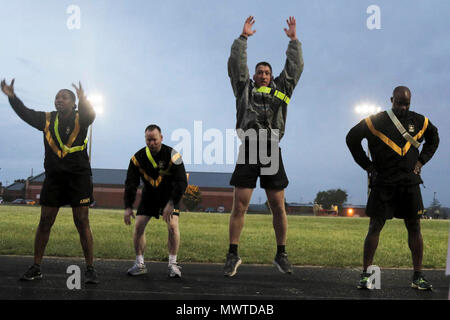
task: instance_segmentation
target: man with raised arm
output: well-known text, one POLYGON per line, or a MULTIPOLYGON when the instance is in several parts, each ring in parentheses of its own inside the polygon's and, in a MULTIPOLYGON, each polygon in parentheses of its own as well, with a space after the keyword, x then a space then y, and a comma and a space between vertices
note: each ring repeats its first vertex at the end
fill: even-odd
POLYGON ((55 105, 56 111, 48 112, 37 111, 27 108, 14 92, 14 78, 9 86, 4 79, 1 83, 1 88, 4 94, 8 96, 9 102, 13 109, 20 118, 33 127, 43 132, 44 137, 45 155, 44 165, 45 169, 45 178, 40 195, 41 212, 40 221, 36 232, 34 246, 34 263, 23 275, 20 279, 29 281, 42 278, 40 265, 49 239, 51 229, 61 206, 68 205, 72 207, 74 223, 78 231, 86 263, 85 283, 97 284, 99 282, 93 264, 93 239, 89 223, 89 206, 92 200, 93 189, 91 167, 86 149, 88 128, 93 122, 95 118, 95 111, 87 99, 80 82, 78 87, 74 86, 79 100, 78 111, 76 109, 76 96, 70 89, 60 89, 55 98, 55 105))
POLYGON ((234 276, 241 262, 238 252, 239 239, 244 225, 244 218, 258 177, 260 177, 260 186, 265 190, 272 214, 277 246, 277 252, 273 263, 281 273, 292 274, 292 267, 288 260, 285 248, 286 243, 287 225, 284 190, 289 183, 283 165, 279 143, 284 134, 288 106, 294 89, 303 71, 303 61, 301 44, 297 38, 295 17, 291 17, 287 20, 288 28, 283 29, 290 40, 286 53, 287 57, 284 68, 278 77, 273 78, 271 65, 266 62, 260 62, 256 65, 253 79, 250 78, 247 62, 247 42, 249 37, 255 34, 256 30, 251 30, 256 20, 251 16, 246 19, 241 35, 233 43, 228 63, 228 73, 236 100, 236 127, 237 133, 242 142, 239 152, 238 160, 230 182, 234 187, 234 198, 232 211, 229 224, 229 247, 224 268, 224 275, 230 277, 234 276))

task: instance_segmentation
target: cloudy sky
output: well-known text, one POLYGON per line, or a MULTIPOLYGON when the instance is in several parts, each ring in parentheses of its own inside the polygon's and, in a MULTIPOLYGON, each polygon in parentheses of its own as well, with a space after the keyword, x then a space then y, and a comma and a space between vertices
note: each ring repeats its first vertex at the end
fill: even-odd
MULTIPOLYGON (((88 95, 99 93, 103 96, 104 113, 97 117, 93 129, 92 168, 127 168, 131 156, 144 145, 144 128, 151 123, 158 123, 163 129, 164 143, 174 146, 181 142, 174 137, 183 129, 201 144, 204 151, 210 143, 205 132, 221 133, 225 147, 227 130, 235 128, 235 103, 227 72, 227 62, 232 42, 240 34, 246 17, 252 14, 256 19, 256 34, 248 41, 248 63, 251 71, 258 61, 265 60, 271 63, 276 75, 283 69, 288 39, 283 30, 287 16, 296 16, 298 36, 303 45, 305 69, 289 104, 286 132, 281 144, 285 166, 290 182, 286 192, 288 202, 312 202, 318 191, 341 187, 349 193, 348 203, 365 204, 367 191, 365 173, 354 162, 345 144, 345 137, 349 129, 363 118, 354 112, 355 106, 366 101, 387 109, 393 87, 406 84, 412 91, 411 109, 427 116, 439 130, 441 143, 435 157, 424 167, 422 176, 426 188, 422 188, 425 206, 431 202, 434 192, 442 204, 450 206, 448 125, 450 93, 450 23, 448 17, 450 2, 358 0, 336 1, 327 0, 303 1, 215 1, 211 0, 171 1, 2 1, 0 15, 2 38, 0 78, 16 78, 16 93, 29 108, 45 111, 54 111, 54 97, 60 88, 70 88, 72 82, 82 81, 88 95), (372 14, 365 11, 371 4, 380 7, 380 29, 368 29, 367 20, 372 14), (71 29, 73 11, 67 11, 72 4, 80 9, 80 28, 71 29), (200 135, 193 129, 201 123, 200 135)), ((5 184, 43 171, 43 135, 18 118, 11 108, 5 96, 0 96, 0 181, 5 184)), ((195 164, 193 148, 189 160, 184 150, 187 171, 233 172, 234 165, 226 163, 225 153, 222 164, 208 164, 202 158, 195 164)), ((257 188, 252 199, 253 204, 264 200, 264 191, 257 188)))

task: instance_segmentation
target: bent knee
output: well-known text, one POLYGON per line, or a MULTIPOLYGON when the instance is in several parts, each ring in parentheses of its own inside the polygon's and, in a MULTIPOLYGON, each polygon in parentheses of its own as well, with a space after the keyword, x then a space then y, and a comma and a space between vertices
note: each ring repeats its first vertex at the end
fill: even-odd
POLYGON ((285 209, 284 203, 277 203, 270 204, 270 208, 273 215, 281 216, 286 214, 285 209))
POLYGON ((243 203, 234 203, 233 206, 231 214, 235 216, 240 216, 245 214, 247 210, 248 206, 243 203))
POLYGON ((379 235, 382 230, 384 226, 386 221, 385 219, 377 218, 371 218, 370 221, 368 233, 368 235, 373 236, 379 235))
POLYGON ((41 219, 39 223, 38 227, 41 232, 49 232, 51 229, 54 223, 54 221, 45 219, 41 219))
POLYGON ((405 220, 405 224, 409 234, 414 234, 420 233, 421 230, 420 225, 420 220, 418 219, 414 219, 416 220, 405 220))
POLYGON ((77 229, 81 229, 88 228, 89 226, 89 221, 88 217, 76 217, 75 219, 74 217, 74 222, 77 229))

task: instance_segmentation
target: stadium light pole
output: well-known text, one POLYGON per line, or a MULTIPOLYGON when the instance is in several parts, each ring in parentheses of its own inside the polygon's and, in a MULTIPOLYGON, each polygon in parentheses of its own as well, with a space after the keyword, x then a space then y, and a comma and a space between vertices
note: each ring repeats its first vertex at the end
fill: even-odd
MULTIPOLYGON (((374 105, 376 104, 368 103, 363 103, 356 105, 354 109, 355 113, 361 116, 366 117, 377 113, 381 111, 381 107, 374 105)), ((367 174, 368 197, 370 193, 370 189, 369 184, 370 186, 369 174, 367 174)), ((367 144, 367 155, 369 159, 371 158, 369 146, 367 144)))
MULTIPOLYGON (((87 98, 92 105, 97 116, 103 114, 104 109, 103 106, 103 96, 100 94, 92 94, 94 95, 89 95, 87 98)), ((89 161, 91 162, 92 136, 93 126, 93 122, 90 126, 89 131, 89 149, 88 153, 89 157, 89 161)))

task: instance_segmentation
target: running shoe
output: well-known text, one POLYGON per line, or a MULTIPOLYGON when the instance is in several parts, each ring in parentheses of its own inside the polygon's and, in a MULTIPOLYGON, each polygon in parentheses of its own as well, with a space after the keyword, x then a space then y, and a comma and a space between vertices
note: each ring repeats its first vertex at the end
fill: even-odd
POLYGON ((292 267, 288 259, 287 253, 280 253, 276 255, 274 260, 273 263, 281 273, 290 274, 292 273, 292 267))
POLYGON ((237 269, 242 262, 242 261, 238 255, 230 252, 230 253, 227 254, 226 258, 226 262, 224 268, 224 275, 228 277, 231 277, 235 275, 237 271, 237 269))
POLYGON ((417 279, 413 279, 412 284, 411 282, 411 287, 418 290, 425 291, 432 291, 432 285, 422 276, 424 275, 420 275, 417 279))
POLYGON ((129 269, 128 268, 127 274, 131 276, 136 276, 140 275, 145 274, 148 272, 146 267, 145 264, 139 264, 135 262, 133 266, 129 269))
POLYGON ((371 289, 372 287, 372 283, 370 283, 370 279, 371 275, 372 274, 364 272, 362 273, 361 273, 359 282, 357 288, 360 289, 371 289))
POLYGON ((98 284, 99 282, 97 274, 93 266, 87 266, 87 268, 85 274, 85 284, 98 284))
POLYGON ((43 277, 41 271, 40 272, 40 267, 35 264, 33 264, 22 276, 20 279, 21 280, 31 281, 33 280, 40 279, 43 277))
POLYGON ((181 278, 181 269, 182 267, 175 263, 176 264, 169 264, 168 267, 168 276, 171 278, 181 278))

